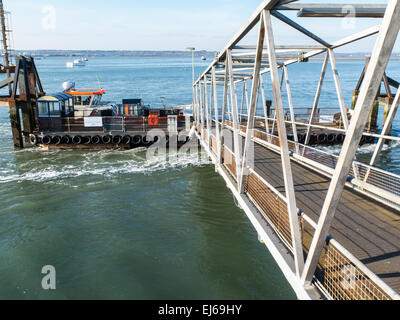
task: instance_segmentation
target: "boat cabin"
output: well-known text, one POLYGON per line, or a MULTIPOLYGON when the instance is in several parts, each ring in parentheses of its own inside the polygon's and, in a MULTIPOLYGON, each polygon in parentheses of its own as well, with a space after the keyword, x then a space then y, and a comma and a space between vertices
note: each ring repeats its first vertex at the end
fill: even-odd
POLYGON ((51 118, 56 117, 54 118, 67 117, 73 117, 74 113, 74 104, 72 95, 62 92, 51 95, 48 95, 41 97, 37 100, 37 113, 39 118, 51 118))
POLYGON ((73 95, 74 105, 79 108, 80 107, 91 108, 91 107, 99 105, 101 101, 102 97, 105 93, 105 89, 100 88, 90 89, 78 89, 72 88, 67 91, 65 91, 66 93, 71 95, 72 97, 73 95))

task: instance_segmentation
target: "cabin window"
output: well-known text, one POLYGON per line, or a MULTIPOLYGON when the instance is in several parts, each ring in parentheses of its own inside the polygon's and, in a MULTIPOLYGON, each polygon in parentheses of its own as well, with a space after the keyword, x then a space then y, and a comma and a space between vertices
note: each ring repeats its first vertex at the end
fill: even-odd
POLYGON ((58 102, 49 102, 49 109, 50 117, 60 117, 60 103, 58 102))
POLYGON ((77 96, 73 98, 75 99, 75 105, 82 105, 82 97, 81 96, 77 96))
POLYGON ((65 113, 66 111, 66 101, 61 101, 60 103, 61 107, 60 109, 61 113, 65 113))
POLYGON ((38 102, 38 116, 41 117, 47 117, 49 116, 48 103, 46 102, 38 102))
POLYGON ((93 99, 93 105, 98 105, 100 102, 101 96, 94 96, 93 99))
POLYGON ((90 105, 91 100, 91 96, 90 96, 86 98, 85 98, 83 102, 83 105, 90 105))
POLYGON ((72 98, 69 99, 65 101, 66 107, 65 111, 67 115, 68 114, 69 114, 73 112, 73 107, 72 98))

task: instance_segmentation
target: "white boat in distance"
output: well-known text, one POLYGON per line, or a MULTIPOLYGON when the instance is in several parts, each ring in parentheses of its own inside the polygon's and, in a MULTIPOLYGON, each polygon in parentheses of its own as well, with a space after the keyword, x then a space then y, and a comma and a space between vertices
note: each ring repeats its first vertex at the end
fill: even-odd
POLYGON ((86 63, 84 59, 76 59, 72 62, 67 62, 66 64, 67 68, 80 67, 86 66, 86 63))

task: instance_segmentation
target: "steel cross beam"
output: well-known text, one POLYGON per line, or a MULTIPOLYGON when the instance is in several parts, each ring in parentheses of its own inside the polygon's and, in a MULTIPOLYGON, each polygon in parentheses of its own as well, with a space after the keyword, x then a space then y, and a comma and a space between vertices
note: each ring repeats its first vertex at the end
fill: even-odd
POLYGON ((331 47, 331 45, 322 39, 303 27, 284 15, 276 11, 272 11, 271 14, 283 22, 287 24, 317 42, 321 44, 325 47, 331 47))
POLYGON ((259 32, 258 35, 257 50, 253 75, 252 87, 251 92, 250 105, 247 109, 248 114, 247 123, 247 128, 245 141, 242 160, 240 176, 238 178, 238 184, 240 193, 244 193, 244 183, 243 185, 244 176, 247 175, 247 165, 249 164, 248 159, 250 156, 254 160, 254 151, 250 154, 251 149, 253 134, 254 124, 257 102, 257 98, 259 94, 260 71, 262 56, 262 52, 264 43, 265 35, 265 27, 263 15, 261 15, 260 20, 259 32))
MULTIPOLYGON (((329 53, 327 52, 322 65, 322 69, 320 77, 318 84, 317 91, 315 97, 308 124, 305 142, 306 146, 309 143, 311 130, 312 129, 311 125, 317 109, 318 107, 320 97, 323 83, 325 77, 327 65, 329 57, 329 53)), ((305 148, 302 150, 305 151, 305 148)))
POLYGON ((271 73, 270 71, 275 107, 277 116, 278 130, 281 152, 283 175, 285 186, 285 190, 288 209, 288 213, 291 231, 292 245, 294 256, 296 274, 299 278, 303 270, 304 264, 302 242, 298 217, 292 172, 290 160, 288 142, 285 123, 281 90, 279 79, 278 67, 276 59, 274 38, 272 29, 271 16, 270 11, 264 9, 264 21, 268 46, 268 54, 270 59, 271 69, 271 73))
POLYGON ((347 113, 345 105, 343 96, 340 82, 339 75, 336 64, 336 60, 332 49, 328 49, 328 53, 330 58, 331 66, 335 84, 336 89, 338 98, 341 115, 345 131, 346 130, 348 129, 348 122, 347 113))
POLYGON ((324 244, 326 239, 346 182, 348 174, 358 147, 366 123, 380 85, 395 42, 400 28, 400 0, 390 0, 388 4, 387 8, 373 52, 355 108, 354 113, 332 178, 316 229, 312 241, 302 276, 301 278, 305 286, 310 286, 324 244))
POLYGON ((290 112, 291 119, 292 129, 293 134, 295 143, 296 153, 299 154, 299 147, 298 140, 297 129, 295 121, 295 115, 293 105, 292 95, 290 83, 287 68, 287 66, 283 66, 283 73, 285 77, 286 83, 287 95, 290 112))
POLYGON ((270 9, 277 5, 281 5, 297 1, 298 0, 264 0, 260 6, 256 10, 248 21, 232 39, 222 51, 218 54, 213 62, 204 72, 199 78, 196 82, 200 81, 200 80, 205 74, 209 73, 213 65, 217 64, 221 60, 227 56, 228 51, 233 49, 253 28, 258 22, 262 13, 266 9, 270 9))

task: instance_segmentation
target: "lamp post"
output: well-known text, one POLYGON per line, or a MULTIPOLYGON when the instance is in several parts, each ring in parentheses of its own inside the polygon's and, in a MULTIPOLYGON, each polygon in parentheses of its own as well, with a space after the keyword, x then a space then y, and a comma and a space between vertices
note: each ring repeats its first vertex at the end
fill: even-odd
POLYGON ((192 51, 192 84, 194 84, 195 79, 194 64, 194 56, 195 48, 191 47, 189 47, 185 49, 192 51))

